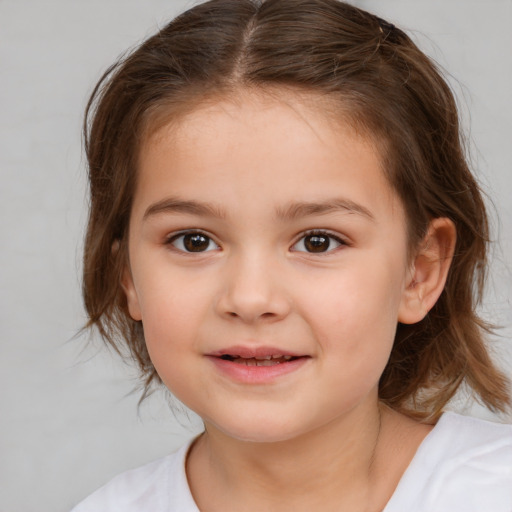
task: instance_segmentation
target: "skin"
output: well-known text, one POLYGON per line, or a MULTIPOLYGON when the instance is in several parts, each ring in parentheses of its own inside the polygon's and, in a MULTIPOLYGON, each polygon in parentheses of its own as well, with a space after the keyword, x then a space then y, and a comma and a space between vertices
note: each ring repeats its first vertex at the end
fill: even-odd
POLYGON ((153 362, 166 387, 204 419, 205 430, 188 455, 187 472, 192 493, 201 510, 271 511, 332 510, 382 510, 416 449, 431 427, 416 423, 378 404, 378 382, 392 349, 397 322, 418 322, 434 304, 444 285, 455 238, 454 226, 446 219, 436 219, 413 259, 408 256, 404 208, 382 172, 380 157, 371 141, 354 133, 348 124, 333 121, 290 94, 283 93, 279 98, 245 93, 242 101, 227 100, 201 107, 181 120, 158 131, 142 148, 129 232, 129 261, 122 281, 132 318, 143 321, 146 343, 153 362), (240 382, 221 372, 208 355, 232 346, 250 347, 269 346, 306 357, 296 370, 263 383, 240 382), (192 231, 205 237, 205 251, 187 252, 182 233, 192 231), (324 252, 308 252, 311 230, 331 243, 324 252))

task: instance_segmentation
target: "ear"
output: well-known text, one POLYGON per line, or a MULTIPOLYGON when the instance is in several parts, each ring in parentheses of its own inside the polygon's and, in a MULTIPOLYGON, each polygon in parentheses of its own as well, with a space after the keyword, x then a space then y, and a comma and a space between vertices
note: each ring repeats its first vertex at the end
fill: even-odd
POLYGON ((124 268, 122 275, 121 284, 127 300, 127 304, 129 313, 133 320, 138 321, 142 320, 141 310, 137 293, 134 284, 130 268, 128 262, 124 268))
POLYGON ((119 239, 112 244, 112 255, 120 257, 124 259, 122 272, 121 277, 121 286, 126 297, 127 303, 128 311, 133 320, 140 321, 142 318, 138 297, 133 280, 130 265, 127 256, 123 258, 123 254, 117 254, 121 251, 119 239))
POLYGON ((411 271, 402 298, 399 308, 398 321, 405 324, 411 324, 421 321, 435 304, 444 288, 453 257, 456 240, 456 230, 452 221, 447 218, 437 218, 431 221, 426 235, 419 247, 412 262, 411 271))

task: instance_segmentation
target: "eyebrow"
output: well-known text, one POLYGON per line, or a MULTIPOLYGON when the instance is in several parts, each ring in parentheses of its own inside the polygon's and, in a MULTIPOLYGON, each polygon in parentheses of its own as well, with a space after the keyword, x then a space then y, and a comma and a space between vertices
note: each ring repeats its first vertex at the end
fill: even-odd
POLYGON ((351 214, 357 214, 366 217, 374 222, 375 218, 371 211, 362 205, 350 200, 342 198, 334 198, 325 201, 317 202, 296 202, 292 203, 287 207, 283 209, 278 209, 277 213, 278 217, 286 220, 290 220, 310 216, 320 215, 342 211, 351 214))
MULTIPOLYGON (((353 201, 342 198, 335 198, 324 201, 318 202, 294 202, 283 208, 276 209, 277 218, 284 220, 292 220, 303 217, 320 215, 342 211, 351 214, 356 214, 361 215, 373 221, 375 220, 374 216, 369 209, 353 201)), ((205 202, 199 202, 192 200, 184 200, 170 197, 157 202, 149 206, 144 213, 143 220, 156 215, 163 214, 182 213, 201 216, 208 216, 223 219, 227 216, 224 210, 220 206, 205 202)))
POLYGON ((201 216, 210 216, 223 219, 227 216, 224 211, 219 207, 209 203, 199 202, 191 200, 184 200, 170 197, 157 202, 149 206, 144 213, 143 220, 156 215, 166 213, 183 213, 201 216))

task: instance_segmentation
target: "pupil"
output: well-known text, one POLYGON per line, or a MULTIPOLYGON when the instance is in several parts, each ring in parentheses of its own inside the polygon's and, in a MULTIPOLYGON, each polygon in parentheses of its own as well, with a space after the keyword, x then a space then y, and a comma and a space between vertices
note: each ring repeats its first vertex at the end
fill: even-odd
POLYGON ((203 251, 207 249, 209 245, 209 238, 203 235, 199 234, 189 234, 185 236, 183 242, 187 250, 191 252, 199 252, 203 251))
POLYGON ((305 246, 309 252, 325 252, 329 248, 330 242, 328 237, 320 235, 310 235, 305 238, 305 246))

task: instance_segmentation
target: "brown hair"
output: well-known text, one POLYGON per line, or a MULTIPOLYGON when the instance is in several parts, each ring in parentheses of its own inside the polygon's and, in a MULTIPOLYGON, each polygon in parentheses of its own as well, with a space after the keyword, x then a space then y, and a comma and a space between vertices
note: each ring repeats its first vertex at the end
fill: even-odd
POLYGON ((91 326, 96 326, 103 338, 120 352, 124 345, 140 367, 147 389, 158 377, 146 351, 141 323, 131 320, 119 282, 126 259, 126 237, 136 179, 138 149, 149 131, 195 107, 203 99, 245 88, 268 89, 288 88, 331 99, 356 128, 364 131, 379 142, 387 175, 404 204, 408 219, 410 246, 415 247, 424 236, 430 219, 447 216, 457 227, 457 245, 444 292, 424 320, 414 325, 399 325, 391 357, 380 381, 379 398, 390 406, 417 418, 435 418, 464 382, 488 408, 504 411, 509 403, 507 380, 494 366, 484 345, 483 334, 488 327, 474 312, 483 295, 488 237, 488 222, 481 194, 464 156, 454 96, 436 68, 403 31, 369 13, 337 0, 210 0, 182 14, 106 72, 94 90, 87 108, 84 129, 89 172, 91 200, 84 256, 83 295, 91 326), (120 249, 111 250, 117 240, 120 249))

